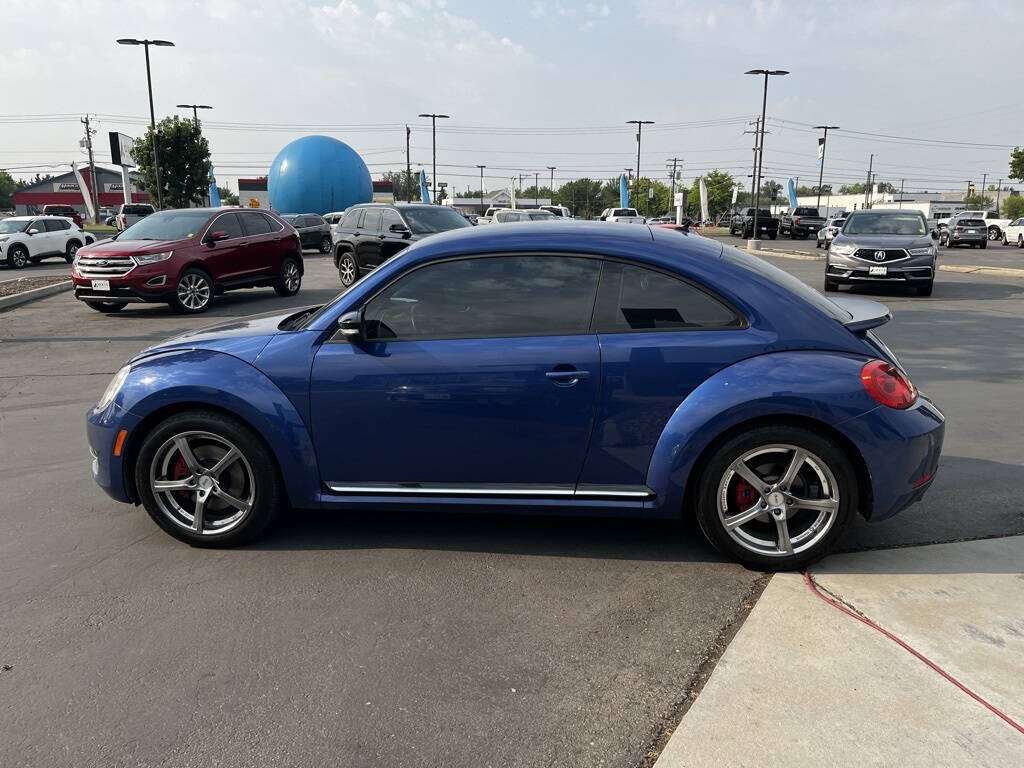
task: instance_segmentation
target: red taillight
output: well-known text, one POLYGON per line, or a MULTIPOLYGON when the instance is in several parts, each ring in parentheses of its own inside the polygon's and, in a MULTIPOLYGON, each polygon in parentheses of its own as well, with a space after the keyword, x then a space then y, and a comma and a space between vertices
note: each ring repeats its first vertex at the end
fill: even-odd
POLYGON ((798 217, 794 218, 793 222, 795 225, 799 225, 801 221, 802 220, 798 217))
POLYGON ((869 362, 864 365, 861 372, 861 379, 865 389, 876 401, 885 406, 897 409, 905 409, 913 405, 917 397, 916 388, 897 367, 885 361, 876 359, 869 362))

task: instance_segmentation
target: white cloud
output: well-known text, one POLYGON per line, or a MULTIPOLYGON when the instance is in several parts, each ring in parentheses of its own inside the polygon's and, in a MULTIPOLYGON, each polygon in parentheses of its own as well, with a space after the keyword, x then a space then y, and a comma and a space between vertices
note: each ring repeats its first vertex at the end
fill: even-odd
POLYGON ((375 23, 385 27, 391 26, 394 18, 390 12, 382 10, 375 15, 374 19, 375 23))

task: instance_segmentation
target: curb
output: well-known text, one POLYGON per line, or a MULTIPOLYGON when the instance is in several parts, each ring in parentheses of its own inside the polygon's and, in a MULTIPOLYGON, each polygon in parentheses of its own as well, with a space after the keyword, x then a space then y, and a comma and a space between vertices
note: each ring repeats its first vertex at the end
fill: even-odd
POLYGON ((4 297, 0 297, 0 312, 63 292, 71 290, 73 286, 72 280, 40 287, 32 290, 4 297))
POLYGON ((938 270, 967 274, 976 274, 1020 278, 1024 278, 1024 269, 1019 268, 964 265, 939 265, 938 270))
POLYGON ((804 253, 766 248, 762 248, 755 250, 743 248, 739 250, 742 250, 752 255, 766 255, 778 257, 809 261, 823 261, 825 257, 821 256, 804 253))

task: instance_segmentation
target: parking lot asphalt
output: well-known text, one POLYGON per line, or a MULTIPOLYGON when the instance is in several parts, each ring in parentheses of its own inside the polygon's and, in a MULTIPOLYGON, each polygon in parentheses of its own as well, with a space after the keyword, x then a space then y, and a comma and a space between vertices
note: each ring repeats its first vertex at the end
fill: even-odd
MULTIPOLYGON (((159 532, 142 510, 110 501, 90 479, 83 415, 121 363, 144 346, 184 330, 261 311, 323 302, 340 287, 329 259, 309 256, 303 291, 287 301, 264 289, 229 294, 202 317, 180 317, 161 305, 132 306, 110 317, 92 311, 63 294, 6 312, 0 330, 0 517, 7 533, 0 546, 0 665, 0 765, 239 765, 310 764, 420 766, 639 765, 673 715, 722 631, 743 611, 762 576, 721 559, 688 523, 457 516, 292 514, 251 547, 223 551, 191 549, 159 532)), ((938 477, 924 501, 888 522, 855 524, 842 548, 849 550, 1024 533, 1019 487, 1023 462, 1019 437, 1024 429, 1024 281, 941 273, 932 298, 913 298, 896 290, 870 295, 890 305, 895 319, 879 333, 903 359, 916 382, 948 415, 946 446, 938 477)), ((821 263, 769 258, 775 264, 819 288, 821 263)))

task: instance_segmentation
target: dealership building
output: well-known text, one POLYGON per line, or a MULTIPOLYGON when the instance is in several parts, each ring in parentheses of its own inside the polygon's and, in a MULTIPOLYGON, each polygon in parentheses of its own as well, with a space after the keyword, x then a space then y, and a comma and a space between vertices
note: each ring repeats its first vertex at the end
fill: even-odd
MULTIPOLYGON (((84 216, 88 214, 82 192, 74 172, 69 172, 32 184, 17 191, 13 194, 16 213, 20 215, 35 215, 42 211, 43 206, 52 204, 69 205, 84 216)), ((98 190, 98 206, 103 207, 116 207, 124 203, 123 181, 120 169, 114 170, 99 166, 95 167, 98 190)), ((131 192, 132 202, 150 202, 149 194, 142 189, 141 174, 131 173, 132 188, 131 192)), ((82 168, 81 172, 87 186, 91 184, 87 168, 82 168)), ((83 194, 89 194, 88 190, 83 194)))

